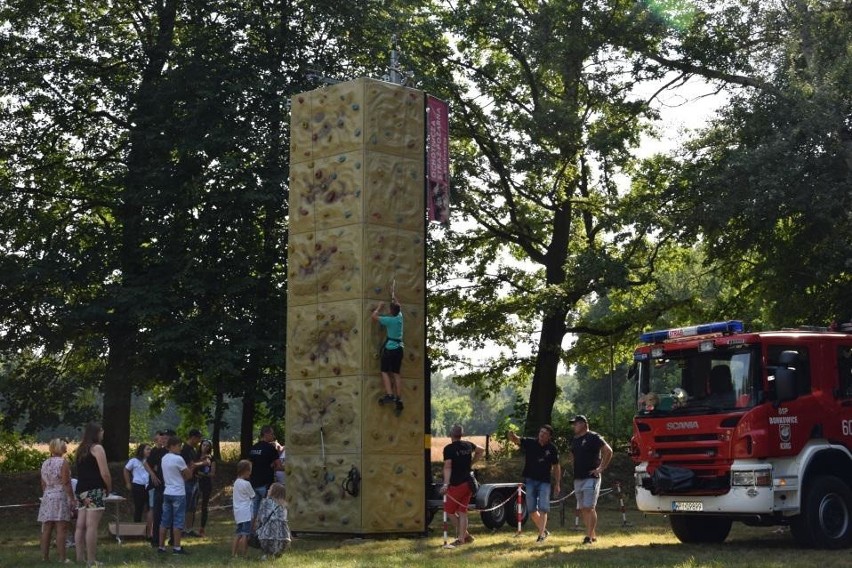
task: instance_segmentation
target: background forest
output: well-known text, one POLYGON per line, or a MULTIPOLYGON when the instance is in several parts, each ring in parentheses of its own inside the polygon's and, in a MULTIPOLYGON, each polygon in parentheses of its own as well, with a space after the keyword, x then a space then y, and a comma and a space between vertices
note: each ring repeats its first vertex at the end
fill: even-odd
POLYGON ((624 368, 639 330, 728 318, 744 319, 751 329, 848 321, 852 316, 852 7, 845 0, 399 0, 67 1, 0 0, 0 340, 0 430, 30 434, 95 419, 109 420, 104 443, 111 460, 125 457, 135 419, 134 401, 142 401, 151 422, 173 406, 183 430, 200 425, 218 442, 226 425, 246 447, 260 421, 283 424, 288 198, 289 96, 322 86, 322 78, 386 77, 391 43, 395 41, 408 83, 451 102, 452 221, 429 231, 429 346, 434 375, 433 428, 439 434, 455 419, 486 430, 510 415, 527 431, 575 409, 594 416, 604 432, 626 428, 626 417, 611 426, 610 372, 627 409, 624 368), (662 108, 695 82, 724 102, 703 130, 672 133, 660 120, 662 108), (667 140, 663 154, 639 153, 642 142, 667 140))

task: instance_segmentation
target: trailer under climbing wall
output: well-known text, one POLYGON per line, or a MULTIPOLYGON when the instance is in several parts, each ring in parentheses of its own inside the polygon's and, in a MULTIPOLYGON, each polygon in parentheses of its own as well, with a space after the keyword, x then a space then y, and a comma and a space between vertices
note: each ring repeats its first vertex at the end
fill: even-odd
POLYGON ((421 91, 370 79, 360 79, 293 96, 291 107, 290 221, 288 251, 287 360, 286 410, 287 484, 291 528, 296 531, 368 534, 424 531, 425 510, 424 409, 425 306, 424 95, 421 91), (393 285, 404 314, 403 413, 397 418, 391 406, 380 406, 377 401, 383 393, 377 353, 385 334, 369 316, 379 301, 389 302, 393 285), (353 465, 362 477, 360 494, 352 497, 342 486, 353 465))

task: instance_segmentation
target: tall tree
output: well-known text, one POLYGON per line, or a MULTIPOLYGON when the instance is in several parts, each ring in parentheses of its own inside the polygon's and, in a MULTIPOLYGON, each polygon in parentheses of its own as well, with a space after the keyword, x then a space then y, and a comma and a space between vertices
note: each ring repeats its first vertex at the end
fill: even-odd
POLYGON ((455 50, 447 56, 453 78, 433 87, 450 99, 453 111, 454 223, 472 222, 473 228, 463 231, 448 230, 434 242, 438 254, 459 259, 463 269, 439 274, 443 279, 458 278, 464 286, 445 285, 433 301, 445 324, 439 342, 463 341, 467 347, 480 348, 489 343, 497 345, 503 354, 460 377, 467 383, 486 383, 498 388, 507 380, 533 381, 525 430, 530 433, 549 420, 557 391, 556 378, 559 364, 568 360, 568 333, 612 334, 616 329, 586 325, 580 309, 584 301, 613 289, 640 285, 651 279, 658 248, 667 241, 665 233, 654 243, 649 237, 658 224, 648 203, 625 200, 618 187, 618 177, 630 173, 634 163, 631 152, 655 115, 649 101, 635 96, 636 87, 645 81, 659 80, 667 71, 638 56, 633 44, 645 41, 649 28, 635 2, 584 1, 504 2, 482 0, 451 5, 443 14, 455 40, 455 50), (519 342, 533 346, 529 357, 516 348, 519 342))
POLYGON ((283 412, 283 379, 288 95, 318 86, 312 68, 334 77, 367 68, 365 54, 379 49, 373 19, 396 13, 396 2, 274 0, 245 0, 224 4, 202 0, 160 0, 149 4, 91 1, 79 3, 59 2, 36 6, 28 2, 8 2, 0 6, 3 68, 0 72, 0 177, 6 198, 0 205, 3 321, 0 339, 2 350, 28 349, 57 361, 60 374, 70 379, 71 370, 64 361, 85 359, 85 383, 102 390, 107 452, 111 460, 125 457, 129 432, 131 393, 154 385, 186 406, 208 407, 210 397, 223 402, 226 393, 244 397, 243 443, 253 435, 256 404, 266 404, 279 418, 283 412))
POLYGON ((750 287, 753 297, 764 305, 763 320, 778 326, 852 320, 850 252, 852 245, 852 121, 852 65, 847 54, 852 45, 852 14, 846 1, 815 2, 800 0, 783 4, 763 3, 752 6, 763 22, 754 35, 775 39, 750 56, 764 65, 748 70, 747 78, 739 83, 749 87, 736 92, 717 120, 673 162, 672 205, 691 213, 682 217, 685 239, 701 235, 707 242, 708 260, 724 266, 727 277, 750 287))

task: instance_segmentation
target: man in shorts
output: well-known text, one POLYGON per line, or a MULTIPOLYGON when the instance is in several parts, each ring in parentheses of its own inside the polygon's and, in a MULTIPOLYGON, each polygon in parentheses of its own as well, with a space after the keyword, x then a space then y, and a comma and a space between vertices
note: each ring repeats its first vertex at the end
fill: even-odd
POLYGON ((597 521, 596 505, 600 489, 601 475, 608 466, 613 456, 612 448, 608 444, 600 435, 589 430, 588 419, 583 415, 577 415, 571 421, 574 431, 574 437, 571 443, 571 450, 573 457, 574 483, 574 490, 581 516, 587 531, 583 544, 591 544, 597 541, 596 527, 597 521))
POLYGON ((561 469, 558 459, 558 452, 556 448, 551 442, 553 435, 553 427, 546 424, 541 427, 536 438, 528 437, 520 438, 513 432, 509 431, 509 440, 518 445, 525 452, 525 463, 523 474, 525 481, 526 502, 527 510, 539 532, 536 542, 543 542, 549 536, 549 532, 546 528, 551 496, 551 474, 554 479, 553 487, 554 495, 558 495, 560 491, 561 469))
POLYGON ((400 304, 394 298, 389 307, 389 314, 382 315, 381 311, 385 304, 380 301, 371 315, 371 319, 386 328, 386 336, 381 353, 381 373, 385 394, 378 400, 381 405, 394 403, 397 414, 403 410, 402 393, 402 385, 400 375, 401 366, 403 358, 403 317, 400 304))
POLYGON ((162 459, 168 452, 166 444, 170 436, 176 435, 173 429, 161 429, 156 434, 154 447, 145 461, 145 467, 149 474, 149 482, 152 492, 149 496, 149 503, 151 507, 153 520, 151 539, 151 547, 159 548, 159 537, 165 487, 163 483, 161 465, 162 459))
POLYGON ((269 487, 274 481, 275 472, 283 469, 279 456, 279 452, 274 444, 276 437, 273 427, 269 424, 261 427, 259 441, 250 448, 248 460, 253 464, 249 480, 256 495, 252 503, 252 528, 254 533, 257 514, 261 502, 266 496, 269 487))
MULTIPOLYGON (((186 525, 187 529, 184 533, 184 536, 197 537, 198 535, 194 530, 194 525, 196 505, 198 493, 198 478, 194 476, 185 482, 186 502, 186 525)), ((197 462, 200 456, 199 448, 202 438, 202 433, 197 429, 189 430, 187 441, 182 446, 180 453, 187 465, 197 462)))
POLYGON ((444 484, 441 489, 441 494, 447 494, 445 511, 457 531, 457 538, 452 544, 456 546, 473 542, 473 538, 468 531, 468 519, 467 512, 472 494, 471 479, 471 469, 472 463, 484 456, 484 449, 468 441, 462 441, 463 430, 461 425, 454 425, 450 431, 451 443, 446 446, 443 451, 444 460, 443 475, 444 484))

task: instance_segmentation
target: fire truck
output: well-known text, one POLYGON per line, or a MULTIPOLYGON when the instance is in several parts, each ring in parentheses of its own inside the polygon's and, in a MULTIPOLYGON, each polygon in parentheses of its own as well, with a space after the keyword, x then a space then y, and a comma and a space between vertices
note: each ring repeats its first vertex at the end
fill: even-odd
POLYGON ((635 466, 636 501, 639 511, 668 515, 673 533, 684 543, 717 543, 726 540, 734 520, 756 526, 787 525, 800 545, 834 550, 852 545, 852 327, 844 324, 838 331, 816 328, 747 333, 741 321, 734 320, 643 333, 630 374, 637 383, 637 407, 630 450, 635 466))

